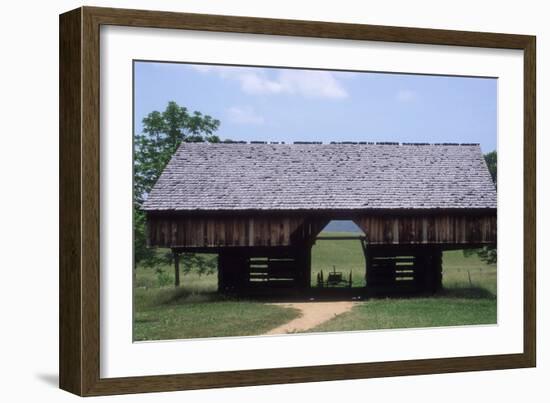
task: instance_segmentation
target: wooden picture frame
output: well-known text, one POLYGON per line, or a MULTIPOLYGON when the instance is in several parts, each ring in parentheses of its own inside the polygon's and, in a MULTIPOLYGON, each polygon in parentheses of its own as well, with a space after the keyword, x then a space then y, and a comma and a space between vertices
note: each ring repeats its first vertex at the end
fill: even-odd
POLYGON ((536 365, 535 255, 536 225, 535 120, 536 103, 535 36, 319 22, 103 8, 83 7, 60 15, 60 346, 60 388, 82 396, 102 395, 318 381, 532 367, 536 365), (497 355, 316 366, 117 378, 100 378, 99 256, 100 232, 99 196, 100 178, 99 117, 100 29, 102 25, 176 29, 359 40, 522 50, 524 63, 524 152, 524 259, 523 353, 497 355))

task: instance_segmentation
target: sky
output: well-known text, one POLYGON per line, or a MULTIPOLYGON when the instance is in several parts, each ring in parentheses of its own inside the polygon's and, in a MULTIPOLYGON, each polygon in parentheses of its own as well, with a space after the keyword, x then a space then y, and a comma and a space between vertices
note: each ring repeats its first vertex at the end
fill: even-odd
POLYGON ((480 143, 484 153, 496 150, 497 130, 497 79, 384 73, 327 71, 316 70, 145 62, 134 62, 134 116, 135 132, 142 132, 142 118, 154 110, 163 111, 170 100, 193 111, 199 111, 222 121, 216 134, 222 139, 253 141, 271 141, 291 143, 295 141, 320 141, 326 143, 333 141, 363 141, 480 143))

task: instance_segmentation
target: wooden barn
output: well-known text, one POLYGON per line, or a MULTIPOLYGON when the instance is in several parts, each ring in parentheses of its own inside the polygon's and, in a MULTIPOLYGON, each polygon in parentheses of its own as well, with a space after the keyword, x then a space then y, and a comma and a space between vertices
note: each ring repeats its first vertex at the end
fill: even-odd
POLYGON ((430 293, 442 286, 442 250, 496 245, 496 190, 478 144, 370 143, 296 143, 292 144, 242 143, 185 143, 180 146, 150 193, 143 207, 147 216, 148 246, 172 248, 177 268, 179 254, 186 252, 218 253, 218 284, 221 291, 244 291, 276 288, 303 290, 311 287, 311 250, 320 231, 332 220, 353 220, 365 233, 361 239, 366 261, 366 289, 406 289, 430 293))

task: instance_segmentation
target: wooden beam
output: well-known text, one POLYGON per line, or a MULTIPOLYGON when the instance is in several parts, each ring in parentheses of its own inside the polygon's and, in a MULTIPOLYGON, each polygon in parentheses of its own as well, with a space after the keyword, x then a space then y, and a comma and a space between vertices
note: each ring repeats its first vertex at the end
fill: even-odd
POLYGON ((316 240, 363 240, 367 238, 364 236, 319 236, 314 239, 316 240))

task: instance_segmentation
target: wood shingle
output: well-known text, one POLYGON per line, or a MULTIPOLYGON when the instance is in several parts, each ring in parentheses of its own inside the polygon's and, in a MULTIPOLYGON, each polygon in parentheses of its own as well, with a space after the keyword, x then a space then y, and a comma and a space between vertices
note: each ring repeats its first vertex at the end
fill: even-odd
POLYGON ((479 145, 389 143, 381 144, 361 143, 349 144, 230 144, 182 143, 146 199, 143 208, 147 211, 234 211, 261 210, 266 211, 317 210, 414 209, 496 209, 497 202, 496 191, 479 145))

